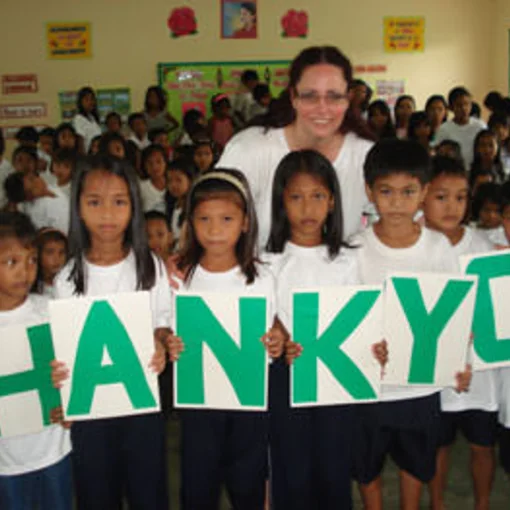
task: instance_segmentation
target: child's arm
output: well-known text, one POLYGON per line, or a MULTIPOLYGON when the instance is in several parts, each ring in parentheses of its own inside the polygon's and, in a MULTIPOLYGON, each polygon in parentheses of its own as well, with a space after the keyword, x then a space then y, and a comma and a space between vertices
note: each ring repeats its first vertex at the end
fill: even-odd
POLYGON ((380 364, 383 370, 388 361, 388 352, 387 343, 385 339, 380 342, 372 345, 372 352, 374 356, 380 364))
POLYGON ((157 328, 154 333, 154 337, 155 351, 153 355, 150 363, 150 367, 153 371, 159 375, 164 369, 166 364, 166 350, 165 343, 164 339, 167 333, 168 328, 157 328))
POLYGON ((170 328, 160 328, 160 341, 165 347, 171 361, 177 361, 180 355, 184 350, 184 345, 181 338, 174 335, 174 334, 170 328))
POLYGON ((276 359, 282 356, 284 350, 285 344, 289 337, 289 336, 285 328, 279 319, 275 317, 273 324, 271 328, 261 339, 265 346, 271 358, 276 359))
POLYGON ((53 386, 57 389, 63 388, 63 381, 69 378, 69 371, 65 363, 57 361, 58 360, 54 360, 50 363, 51 371, 51 378, 53 386))
POLYGON ((70 429, 72 424, 72 422, 64 420, 64 415, 62 406, 61 406, 51 409, 50 414, 50 419, 51 423, 58 424, 59 424, 65 429, 70 429))
POLYGON ((472 377, 472 367, 470 364, 466 364, 464 372, 458 372, 455 377, 457 384, 455 390, 459 393, 463 392, 467 392, 469 389, 472 377))

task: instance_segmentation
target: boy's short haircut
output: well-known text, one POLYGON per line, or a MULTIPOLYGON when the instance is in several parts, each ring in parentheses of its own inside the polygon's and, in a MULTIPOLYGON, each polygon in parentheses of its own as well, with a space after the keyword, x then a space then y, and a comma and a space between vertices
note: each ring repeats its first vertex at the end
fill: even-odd
POLYGON ((251 81, 259 81, 259 77, 257 71, 252 69, 248 69, 244 71, 243 72, 241 76, 241 82, 244 84, 251 81))
POLYGON ((145 118, 143 114, 139 112, 135 112, 137 113, 132 113, 128 118, 128 124, 130 128, 132 128, 132 124, 137 120, 141 119, 145 121, 145 118))
POLYGON ((472 200, 472 207, 471 207, 473 219, 477 222, 481 210, 484 204, 488 202, 496 204, 501 211, 503 200, 501 186, 495 183, 483 183, 478 186, 475 194, 472 200))
POLYGON ((52 159, 52 163, 67 164, 73 168, 76 164, 77 156, 76 151, 68 148, 62 148, 64 149, 59 149, 53 154, 52 159))
POLYGON ((158 136, 163 135, 167 136, 168 135, 168 131, 166 129, 162 128, 154 128, 156 129, 151 129, 148 133, 148 137, 150 142, 153 143, 158 136))
POLYGON ((10 238, 14 238, 26 247, 35 245, 37 233, 34 225, 28 216, 19 212, 0 212, 0 240, 4 240, 10 238))
POLYGON ((17 131, 15 136, 16 140, 20 143, 30 143, 37 144, 39 140, 39 135, 36 129, 32 126, 24 126, 17 131))
POLYGON ((258 102, 263 98, 268 95, 270 95, 270 90, 268 85, 264 83, 258 83, 254 88, 252 93, 254 101, 258 102))
POLYGON ((440 176, 443 175, 459 177, 463 178, 467 180, 468 176, 463 162, 462 160, 445 156, 438 155, 432 158, 432 162, 431 181, 440 176))
POLYGON ((31 147, 23 146, 19 146, 13 151, 12 156, 12 161, 15 161, 16 157, 20 154, 22 153, 26 154, 33 159, 36 163, 37 165, 38 158, 36 149, 31 147))
POLYGON ((441 148, 446 147, 451 147, 455 152, 456 153, 455 158, 458 159, 462 160, 462 156, 461 147, 459 143, 457 141, 449 139, 445 139, 440 142, 436 147, 436 152, 438 152, 441 148))
POLYGON ((394 174, 403 173, 416 177, 423 186, 430 181, 431 171, 431 161, 427 150, 419 142, 410 140, 388 139, 384 139, 375 144, 368 153, 364 165, 364 175, 365 181, 368 187, 372 188, 378 178, 394 174))
POLYGON ((54 138, 56 130, 54 128, 50 127, 44 127, 39 133, 39 138, 44 137, 42 136, 54 138))
POLYGON ((150 210, 144 214, 145 219, 146 223, 147 223, 152 220, 160 220, 165 222, 166 227, 170 230, 170 226, 168 218, 165 214, 160 211, 152 210, 150 210))
POLYGON ((20 172, 13 172, 8 176, 4 182, 4 190, 8 201, 11 203, 17 204, 25 201, 26 197, 24 189, 24 175, 20 172))
POLYGON ((121 115, 114 111, 112 111, 108 113, 105 118, 105 123, 107 123, 111 118, 115 118, 118 119, 119 123, 122 124, 122 120, 121 115))
POLYGON ((455 87, 449 92, 448 97, 448 104, 451 110, 452 108, 453 110, 453 106, 457 99, 461 97, 467 96, 470 98, 472 97, 469 91, 464 87, 455 87))

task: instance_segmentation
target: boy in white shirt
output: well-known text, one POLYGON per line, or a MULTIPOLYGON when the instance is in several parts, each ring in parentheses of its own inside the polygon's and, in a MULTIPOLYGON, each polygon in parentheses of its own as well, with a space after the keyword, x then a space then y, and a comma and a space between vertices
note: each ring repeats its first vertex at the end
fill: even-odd
MULTIPOLYGON (((414 219, 427 192, 427 184, 430 178, 430 160, 427 150, 416 141, 389 139, 378 143, 368 153, 364 168, 367 195, 376 208, 380 219, 361 234, 351 243, 358 247, 357 254, 361 283, 381 285, 389 275, 398 271, 419 272, 458 272, 456 258, 448 239, 443 235, 420 226, 414 219)), ((434 477, 439 419, 439 394, 437 388, 423 387, 405 387, 383 384, 380 403, 358 406, 358 423, 354 464, 354 476, 359 483, 365 510, 382 509, 382 494, 381 473, 387 453, 391 456, 399 468, 401 488, 401 507, 410 510, 419 510, 422 485, 434 477)), ((465 388, 470 373, 457 374, 460 390, 465 388)), ((391 339, 387 337, 389 354, 391 360, 391 339)))
POLYGON ((71 195, 71 182, 76 164, 76 152, 69 149, 58 149, 53 156, 52 167, 52 171, 55 176, 57 181, 56 184, 59 190, 70 199, 71 195))
POLYGON ((148 137, 148 132, 146 119, 142 113, 134 113, 129 116, 128 120, 128 124, 130 129, 132 133, 128 140, 132 141, 138 148, 138 149, 142 151, 151 144, 151 143, 148 137))
MULTIPOLYGON (((36 508, 43 510, 72 510, 72 490, 70 456, 71 447, 69 433, 59 425, 51 425, 36 433, 7 437, 0 437, 0 509, 5 510, 36 508)), ((29 293, 36 279, 37 265, 37 250, 35 246, 36 231, 27 216, 20 213, 0 213, 0 328, 16 325, 33 326, 50 322, 46 298, 29 293)))
POLYGON ((449 107, 452 111, 454 115, 453 119, 442 124, 436 133, 435 142, 436 145, 442 141, 447 139, 456 141, 460 144, 462 155, 466 168, 470 168, 474 158, 474 140, 479 131, 486 128, 486 124, 480 120, 470 116, 472 105, 472 96, 466 88, 462 87, 456 87, 450 91, 448 98, 449 107))

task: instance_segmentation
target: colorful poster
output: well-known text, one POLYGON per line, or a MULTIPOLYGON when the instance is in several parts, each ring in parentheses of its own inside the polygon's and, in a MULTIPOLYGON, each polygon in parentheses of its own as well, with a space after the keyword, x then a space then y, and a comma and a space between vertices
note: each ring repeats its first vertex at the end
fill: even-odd
POLYGON ((508 304, 510 300, 510 250, 504 250, 496 252, 461 257, 461 268, 467 275, 478 275, 478 283, 477 296, 472 328, 474 350, 473 369, 482 370, 510 366, 510 315, 508 311, 508 304))
POLYGON ((290 8, 282 17, 280 21, 282 31, 281 36, 284 38, 305 38, 308 36, 309 24, 309 16, 307 12, 303 10, 299 11, 290 8))
POLYGON ((385 51, 393 53, 398 52, 419 52, 424 51, 425 21, 425 17, 384 17, 384 45, 385 51))
POLYGON ((220 0, 221 4, 221 37, 229 39, 257 39, 257 1, 253 0, 244 2, 236 0, 220 0))
MULTIPOLYGON (((125 123, 130 113, 131 106, 130 88, 112 88, 110 89, 97 89, 96 92, 98 110, 101 121, 103 122, 107 114, 112 111, 117 112, 125 123)), ((76 113, 76 103, 77 91, 63 91, 59 93, 59 103, 61 114, 62 121, 70 121, 76 113)))
POLYGON ((50 315, 56 359, 66 363, 71 377, 65 381, 61 391, 64 412, 66 419, 89 420, 155 412, 160 409, 158 379, 149 365, 155 351, 149 291, 113 294, 102 298, 84 297, 50 301, 50 315))
POLYGON ((265 347, 261 340, 268 329, 269 321, 266 298, 262 296, 215 293, 183 293, 176 296, 176 334, 181 337, 185 348, 174 367, 175 407, 235 410, 267 410, 268 373, 268 361, 265 347))
POLYGON ((91 27, 89 22, 53 22, 46 24, 47 44, 47 53, 49 59, 78 59, 89 58, 92 56, 91 45, 91 27))
POLYGON ((13 94, 34 93, 38 91, 38 80, 36 74, 7 74, 2 76, 2 93, 5 95, 13 94))
POLYGON ((22 326, 10 326, 0 330, 0 390, 0 436, 4 437, 8 436, 28 434, 38 432, 50 424, 51 411, 61 405, 59 391, 54 388, 51 382, 50 363, 55 358, 49 323, 26 328, 22 326))
POLYGON ((245 69, 253 69, 257 71, 261 81, 269 85, 272 96, 276 97, 287 87, 289 61, 246 61, 244 62, 230 62, 190 63, 182 62, 158 64, 158 71, 159 83, 167 93, 169 113, 180 120, 184 113, 191 108, 195 108, 205 113, 207 118, 210 114, 210 102, 213 95, 222 92, 230 96, 232 100, 240 88, 240 76, 245 69))
POLYGON ((42 118, 47 116, 47 103, 22 103, 20 104, 4 104, 0 105, 0 119, 12 119, 35 118, 42 118))
POLYGON ((405 80, 377 80, 375 83, 375 96, 379 99, 383 100, 391 107, 395 105, 397 98, 401 95, 405 94, 405 80))
POLYGON ((374 357, 372 346, 383 339, 382 325, 383 300, 381 296, 382 288, 366 286, 347 286, 335 288, 321 288, 297 292, 293 295, 293 327, 292 339, 303 347, 301 355, 293 361, 291 375, 291 391, 290 400, 293 407, 334 405, 366 402, 377 400, 380 390, 381 366, 374 357))
POLYGON ((456 385, 455 373, 464 371, 467 358, 476 293, 476 278, 471 276, 452 276, 434 273, 412 274, 403 273, 387 278, 385 289, 384 336, 388 343, 389 359, 383 381, 385 384, 410 386, 419 385, 443 387, 456 385))

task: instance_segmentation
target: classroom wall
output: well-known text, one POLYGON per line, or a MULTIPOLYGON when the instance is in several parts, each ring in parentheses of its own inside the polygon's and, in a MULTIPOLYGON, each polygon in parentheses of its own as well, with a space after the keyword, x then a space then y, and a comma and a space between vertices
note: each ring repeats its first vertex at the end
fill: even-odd
MULTIPOLYGON (((76 89, 87 84, 97 88, 127 86, 132 89, 132 109, 141 108, 146 87, 156 81, 156 66, 157 62, 277 59, 290 59, 304 47, 314 44, 335 44, 347 53, 355 65, 383 64, 388 67, 385 74, 359 76, 371 82, 380 79, 406 79, 406 91, 414 95, 420 108, 430 93, 445 93, 456 84, 464 84, 472 90, 476 99, 481 100, 489 87, 498 86, 505 91, 508 80, 508 28, 510 24, 510 4, 505 0, 400 0, 360 0, 356 2, 337 0, 258 0, 258 16, 259 38, 255 40, 220 40, 220 0, 151 0, 144 2, 137 0, 54 0, 50 2, 9 0, 1 0, 0 33, 0 74, 23 73, 38 73, 40 91, 35 94, 0 96, 0 104, 41 101, 48 103, 48 117, 40 121, 54 126, 60 119, 57 93, 62 90, 76 89), (46 59, 45 26, 46 21, 90 21, 92 25, 93 58, 86 60, 59 61, 46 59), (388 54, 383 49, 383 17, 388 15, 403 16, 426 16, 425 52, 410 54, 388 54), (188 4, 195 9, 199 24, 197 36, 171 39, 165 22, 172 8, 188 4), (288 8, 307 9, 310 17, 309 39, 281 39, 279 19, 288 8)), ((13 123, 0 120, 0 126, 13 123)))

